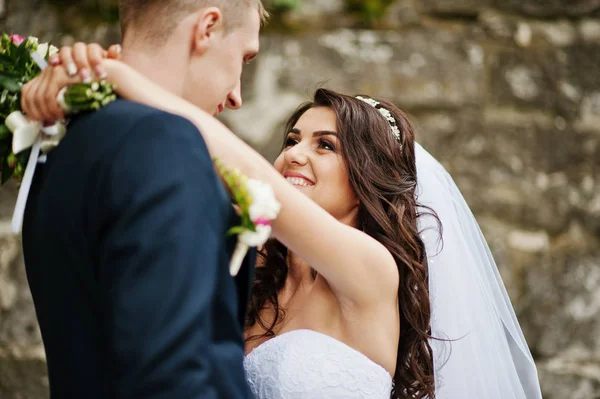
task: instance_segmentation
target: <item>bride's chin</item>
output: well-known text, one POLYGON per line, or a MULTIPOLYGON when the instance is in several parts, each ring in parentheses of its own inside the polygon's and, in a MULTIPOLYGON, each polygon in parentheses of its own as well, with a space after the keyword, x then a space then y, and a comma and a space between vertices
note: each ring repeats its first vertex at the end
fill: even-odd
POLYGON ((304 186, 294 185, 294 187, 302 192, 306 192, 305 193, 314 186, 304 186))
POLYGON ((297 187, 300 192, 309 198, 314 201, 316 200, 314 197, 314 193, 312 189, 315 187, 311 186, 305 187, 299 186, 301 187, 297 187))

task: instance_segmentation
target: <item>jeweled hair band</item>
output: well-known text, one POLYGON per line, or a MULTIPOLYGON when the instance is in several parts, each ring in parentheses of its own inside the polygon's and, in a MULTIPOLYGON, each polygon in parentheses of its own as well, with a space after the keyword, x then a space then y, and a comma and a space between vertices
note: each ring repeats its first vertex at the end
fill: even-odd
POLYGON ((402 141, 401 140, 400 131, 396 123, 396 121, 389 110, 385 108, 377 101, 371 98, 367 98, 360 96, 356 96, 356 98, 374 107, 389 123, 393 134, 398 142, 402 141))

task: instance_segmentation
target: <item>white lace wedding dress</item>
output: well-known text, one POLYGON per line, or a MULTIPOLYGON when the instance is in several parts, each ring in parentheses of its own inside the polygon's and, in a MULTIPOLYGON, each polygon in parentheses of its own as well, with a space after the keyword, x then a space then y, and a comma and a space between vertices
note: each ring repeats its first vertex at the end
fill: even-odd
POLYGON ((320 398, 351 399, 355 398, 382 399, 389 399, 392 387, 392 378, 386 370, 361 353, 336 339, 315 331, 303 329, 288 332, 273 338, 258 346, 245 357, 244 364, 247 380, 256 399, 289 399, 300 398, 305 399, 320 398))

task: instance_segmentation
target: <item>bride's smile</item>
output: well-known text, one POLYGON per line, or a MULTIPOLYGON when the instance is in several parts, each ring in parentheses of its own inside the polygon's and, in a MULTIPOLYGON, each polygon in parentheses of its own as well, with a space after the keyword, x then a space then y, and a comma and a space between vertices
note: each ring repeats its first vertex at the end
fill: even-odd
POLYGON ((311 187, 315 185, 313 181, 309 179, 305 176, 300 173, 290 171, 286 171, 283 175, 286 179, 290 183, 295 186, 304 187, 311 187))

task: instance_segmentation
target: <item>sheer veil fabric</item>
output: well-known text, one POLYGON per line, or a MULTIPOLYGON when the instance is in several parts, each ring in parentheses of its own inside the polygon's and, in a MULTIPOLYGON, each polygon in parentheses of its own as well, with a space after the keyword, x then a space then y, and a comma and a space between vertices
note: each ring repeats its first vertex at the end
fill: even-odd
POLYGON ((536 367, 494 260, 484 237, 470 209, 451 177, 439 162, 418 144, 415 144, 417 171, 417 198, 421 213, 428 213, 427 206, 436 212, 442 224, 441 234, 436 220, 428 215, 419 218, 419 229, 425 244, 428 258, 432 332, 433 338, 430 342, 433 348, 437 398, 496 399, 537 399, 542 397, 536 367))

